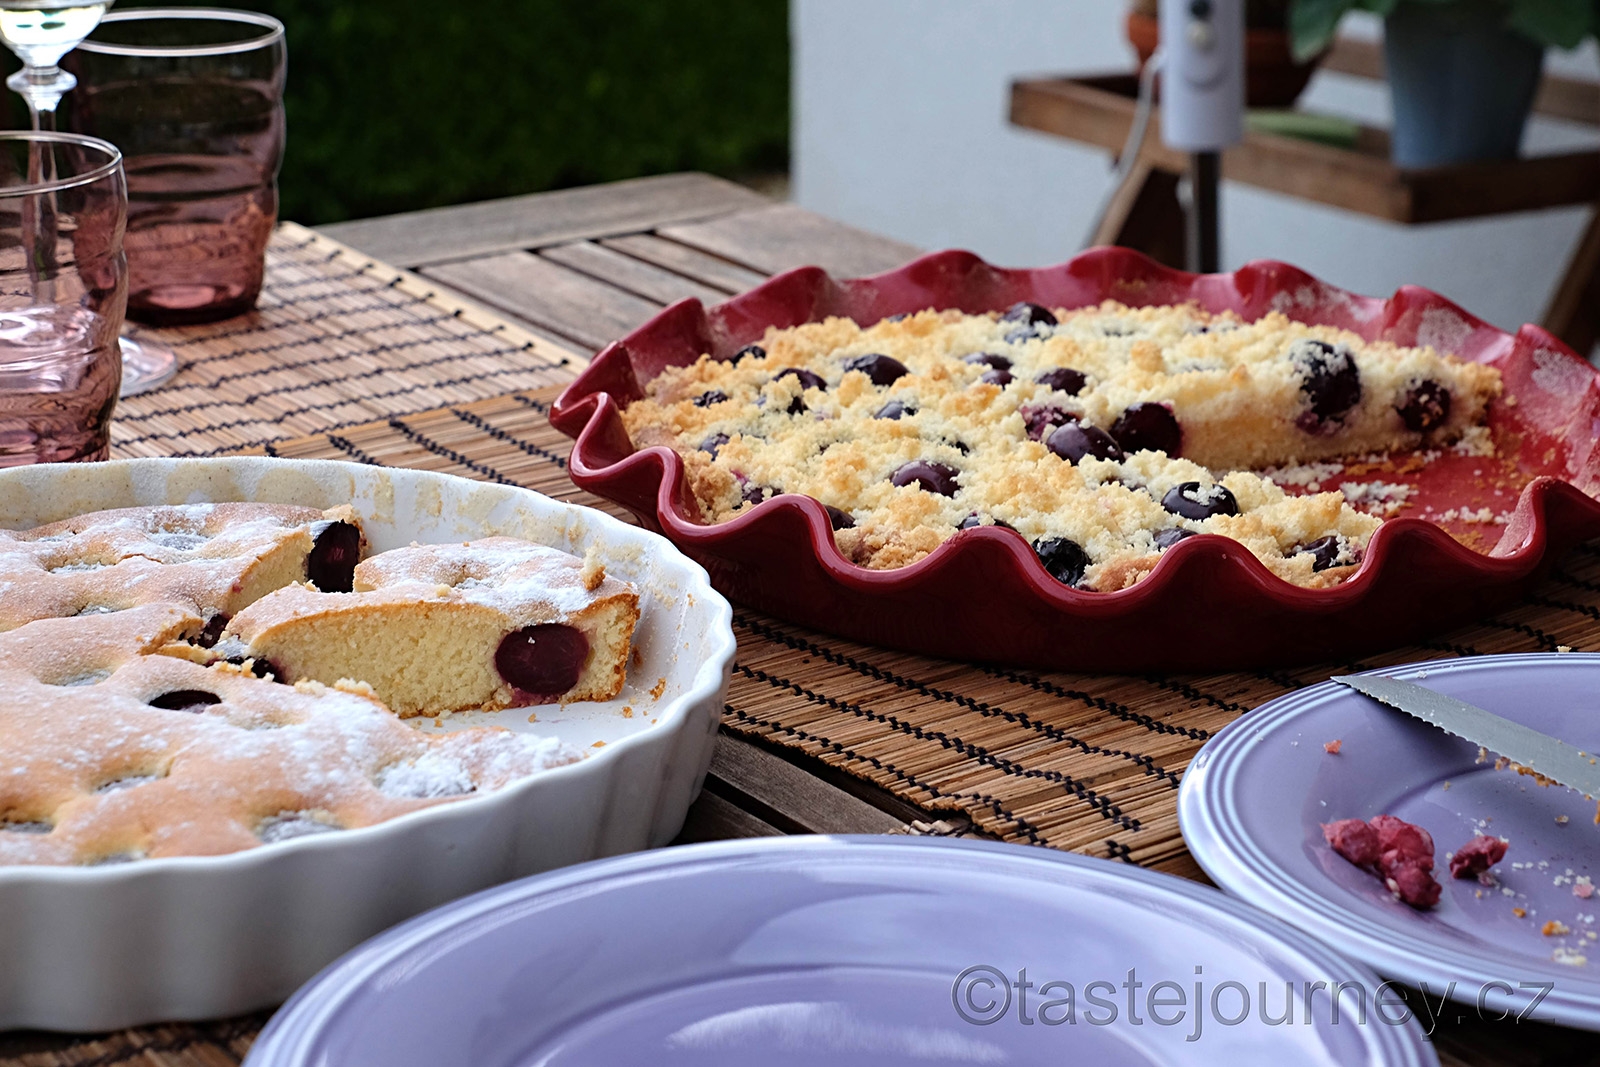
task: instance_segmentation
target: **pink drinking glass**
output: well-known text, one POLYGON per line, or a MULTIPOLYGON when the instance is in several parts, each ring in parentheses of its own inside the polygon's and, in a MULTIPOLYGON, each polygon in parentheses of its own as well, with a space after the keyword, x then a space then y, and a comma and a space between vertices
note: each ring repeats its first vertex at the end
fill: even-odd
POLYGON ((34 463, 105 459, 108 453, 110 424, 122 374, 118 338, 127 299, 127 270, 122 244, 128 203, 121 154, 109 143, 80 135, 34 131, 0 133, 0 468, 34 463))
POLYGON ((79 83, 67 101, 72 128, 116 143, 124 152, 129 191, 127 249, 130 277, 128 317, 138 322, 158 326, 213 322, 253 309, 262 287, 266 247, 278 215, 277 178, 286 137, 282 97, 286 66, 285 28, 275 18, 250 12, 196 8, 149 8, 112 12, 66 61, 79 83))

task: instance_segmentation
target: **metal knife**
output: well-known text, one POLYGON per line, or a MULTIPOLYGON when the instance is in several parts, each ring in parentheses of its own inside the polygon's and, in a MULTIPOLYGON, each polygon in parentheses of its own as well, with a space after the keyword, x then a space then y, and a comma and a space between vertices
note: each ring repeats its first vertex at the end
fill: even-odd
POLYGON ((1515 766, 1575 790, 1592 799, 1600 799, 1600 765, 1595 754, 1589 754, 1548 735, 1506 719, 1474 705, 1406 681, 1375 675, 1337 676, 1330 679, 1506 758, 1515 766))

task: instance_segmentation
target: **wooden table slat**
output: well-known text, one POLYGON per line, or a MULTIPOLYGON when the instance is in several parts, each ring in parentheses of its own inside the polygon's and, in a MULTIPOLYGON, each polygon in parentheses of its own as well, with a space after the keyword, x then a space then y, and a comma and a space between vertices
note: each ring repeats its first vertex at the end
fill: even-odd
POLYGON ((884 833, 903 830, 906 824, 874 806, 824 782, 784 759, 765 751, 750 742, 726 736, 719 737, 710 772, 727 789, 737 791, 745 800, 740 806, 750 810, 771 812, 767 821, 787 831, 803 833, 884 833))
POLYGON ((634 329, 659 311, 661 305, 523 250, 424 268, 422 275, 468 293, 494 308, 554 332, 593 351, 634 329))
POLYGON ((597 243, 586 241, 552 246, 540 250, 538 256, 650 301, 666 305, 692 296, 708 306, 725 300, 729 294, 723 290, 706 285, 680 274, 648 263, 597 243))
POLYGON ((766 279, 766 275, 697 249, 651 234, 635 234, 602 239, 602 245, 654 265, 677 272, 702 284, 734 294, 756 286, 766 279))
POLYGON ((765 206, 700 222, 662 226, 657 231, 663 236, 723 257, 748 268, 770 274, 802 265, 818 265, 838 277, 869 275, 898 267, 921 252, 914 246, 841 224, 787 204, 765 206))
POLYGON ((410 268, 583 239, 649 230, 665 222, 693 220, 769 203, 764 197, 744 187, 709 175, 688 173, 651 177, 323 226, 324 233, 398 267, 410 268))

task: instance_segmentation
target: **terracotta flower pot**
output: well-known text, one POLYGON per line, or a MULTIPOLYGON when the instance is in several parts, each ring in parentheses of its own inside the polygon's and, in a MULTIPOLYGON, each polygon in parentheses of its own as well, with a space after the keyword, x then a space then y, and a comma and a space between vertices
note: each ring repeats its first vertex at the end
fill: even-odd
MULTIPOLYGON (((1292 57, 1288 32, 1282 29, 1248 28, 1245 41, 1247 105, 1252 108, 1283 108, 1291 106, 1305 88, 1320 61, 1320 55, 1304 63, 1296 63, 1292 57)), ((1150 15, 1135 11, 1128 15, 1126 23, 1127 38, 1138 52, 1140 71, 1159 45, 1159 20, 1150 15)))

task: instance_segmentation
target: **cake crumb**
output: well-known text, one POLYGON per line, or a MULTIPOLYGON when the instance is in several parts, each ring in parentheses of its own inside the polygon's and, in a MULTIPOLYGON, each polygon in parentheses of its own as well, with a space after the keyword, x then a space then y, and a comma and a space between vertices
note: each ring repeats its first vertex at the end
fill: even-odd
POLYGON ((604 565, 601 561, 598 546, 591 545, 586 551, 583 558, 583 565, 579 575, 585 589, 590 592, 596 591, 605 580, 606 576, 604 565))
POLYGON ((1586 964, 1587 960, 1586 956, 1569 948, 1563 946, 1557 948, 1552 955, 1552 961, 1559 963, 1572 966, 1578 966, 1586 964))
POLYGON ((1569 823, 1569 817, 1563 814, 1561 815, 1557 815, 1554 820, 1556 824, 1564 826, 1569 823))
POLYGON ((1342 739, 1335 739, 1324 744, 1324 749, 1328 754, 1337 755, 1340 753, 1342 746, 1342 739))
POLYGON ((625 718, 632 718, 634 714, 634 709, 630 706, 624 706, 622 709, 622 716, 625 718))
POLYGON ((1514 906, 1512 910, 1513 915, 1518 918, 1525 918, 1527 914, 1526 909, 1520 906, 1514 906))
POLYGON ((663 694, 667 686, 667 680, 665 676, 661 676, 658 680, 655 686, 650 689, 649 692, 653 700, 659 700, 663 694))
POLYGON ((1560 653, 1570 653, 1574 650, 1572 646, 1562 644, 1557 646, 1556 652, 1560 653))
POLYGON ((527 720, 530 723, 536 723, 538 719, 537 713, 530 713, 527 720))
POLYGON ((1556 936, 1563 936, 1571 932, 1569 927, 1560 921, 1553 919, 1546 922, 1541 929, 1542 935, 1547 937, 1556 936))
POLYGON ((606 747, 606 742, 603 740, 598 740, 593 743, 591 747, 596 748, 606 747))

